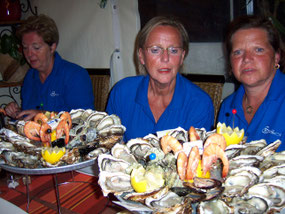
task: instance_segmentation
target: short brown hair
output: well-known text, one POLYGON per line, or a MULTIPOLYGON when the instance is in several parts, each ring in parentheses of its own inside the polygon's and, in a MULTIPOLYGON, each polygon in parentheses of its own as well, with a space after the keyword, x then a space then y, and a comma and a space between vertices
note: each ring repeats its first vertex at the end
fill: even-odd
POLYGON ((238 30, 254 28, 258 28, 262 29, 266 31, 268 36, 268 40, 273 49, 275 53, 279 53, 280 55, 280 64, 283 69, 285 64, 284 55, 284 50, 283 43, 278 31, 277 30, 272 23, 272 20, 268 17, 259 16, 253 15, 249 15, 247 16, 241 16, 231 22, 229 26, 227 34, 225 40, 226 56, 227 54, 228 64, 229 68, 231 68, 230 61, 230 56, 232 49, 232 37, 238 30))
POLYGON ((50 47, 53 43, 57 43, 55 44, 58 45, 59 39, 59 34, 58 29, 54 20, 47 16, 48 15, 40 14, 42 15, 28 17, 25 21, 20 27, 17 32, 17 36, 21 41, 23 36, 25 33, 33 32, 37 32, 36 33, 43 38, 44 42, 48 44, 50 47))
POLYGON ((139 50, 140 48, 144 48, 145 43, 150 33, 155 27, 160 26, 171 26, 177 29, 179 32, 181 36, 182 43, 182 47, 185 52, 185 54, 184 59, 187 55, 189 50, 189 39, 188 34, 182 23, 175 17, 171 16, 157 16, 148 21, 138 34, 136 40, 135 48, 134 59, 136 66, 138 75, 139 74, 146 74, 147 72, 144 66, 140 63, 139 56, 139 50))

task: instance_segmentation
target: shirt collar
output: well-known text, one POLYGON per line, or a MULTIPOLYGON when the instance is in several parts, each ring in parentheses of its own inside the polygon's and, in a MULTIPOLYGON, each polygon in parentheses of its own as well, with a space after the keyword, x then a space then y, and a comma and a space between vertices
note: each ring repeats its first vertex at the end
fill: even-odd
POLYGON ((266 99, 271 100, 276 100, 281 97, 282 97, 283 94, 285 89, 285 74, 283 73, 278 69, 277 69, 276 73, 272 81, 270 88, 266 97, 266 99))

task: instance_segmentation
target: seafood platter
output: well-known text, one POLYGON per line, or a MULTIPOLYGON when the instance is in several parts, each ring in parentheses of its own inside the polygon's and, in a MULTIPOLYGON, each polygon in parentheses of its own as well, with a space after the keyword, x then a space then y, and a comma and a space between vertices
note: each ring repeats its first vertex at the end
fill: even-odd
POLYGON ((19 120, 13 123, 8 121, 6 126, 0 130, 0 158, 4 161, 4 165, 10 167, 30 169, 55 168, 79 164, 84 168, 84 162, 95 162, 99 154, 108 153, 115 144, 122 141, 123 135, 126 129, 121 123, 120 117, 113 115, 109 115, 104 112, 95 111, 90 109, 86 110, 78 109, 67 112, 61 112, 57 114, 53 112, 40 113, 36 115, 33 121, 29 121, 19 120))
POLYGON ((104 195, 114 194, 118 200, 113 202, 134 213, 238 213, 246 213, 250 214, 265 213, 284 213, 285 201, 285 152, 275 152, 282 141, 278 140, 270 144, 263 140, 259 140, 246 143, 242 141, 236 144, 228 145, 223 135, 214 130, 210 132, 192 127, 188 131, 179 127, 161 136, 150 134, 142 138, 132 139, 125 143, 117 143, 111 148, 110 153, 100 154, 98 158, 99 171, 99 184, 104 195))

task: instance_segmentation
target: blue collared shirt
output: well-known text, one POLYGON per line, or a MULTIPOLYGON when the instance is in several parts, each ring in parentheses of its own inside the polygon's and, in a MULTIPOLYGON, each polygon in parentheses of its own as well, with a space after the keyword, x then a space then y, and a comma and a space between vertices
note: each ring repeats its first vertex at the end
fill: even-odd
POLYGON ((148 92, 149 76, 142 76, 128 77, 120 81, 115 85, 110 94, 106 111, 110 114, 117 114, 121 119, 122 123, 127 129, 124 136, 124 141, 126 142, 131 139, 139 137, 143 137, 150 133, 154 134, 159 131, 181 127, 187 130, 192 126, 196 128, 201 128, 203 127, 208 130, 212 128, 214 120, 214 108, 211 99, 208 94, 185 78, 178 74, 177 73, 175 91, 172 100, 156 123, 149 105, 147 96, 148 92))
POLYGON ((222 104, 220 110, 218 118, 218 122, 226 123, 226 125, 232 127, 234 121, 234 127, 238 127, 245 130, 245 136, 247 136, 247 142, 255 140, 265 139, 267 143, 271 143, 278 139, 280 139, 282 142, 277 151, 283 151, 285 148, 285 92, 285 75, 279 70, 277 70, 267 95, 257 111, 256 112, 250 124, 246 121, 242 106, 242 100, 245 92, 242 84, 237 91, 225 99, 222 104), (237 111, 233 121, 232 109, 236 109, 237 111))
POLYGON ((62 59, 56 51, 54 63, 52 71, 43 84, 41 83, 38 71, 31 68, 27 73, 25 77, 23 85, 21 94, 22 98, 22 110, 33 109, 41 109, 49 111, 69 111, 72 109, 76 109, 80 108, 87 109, 94 109, 94 99, 92 85, 91 80, 89 76, 87 71, 81 67, 75 64, 62 59))

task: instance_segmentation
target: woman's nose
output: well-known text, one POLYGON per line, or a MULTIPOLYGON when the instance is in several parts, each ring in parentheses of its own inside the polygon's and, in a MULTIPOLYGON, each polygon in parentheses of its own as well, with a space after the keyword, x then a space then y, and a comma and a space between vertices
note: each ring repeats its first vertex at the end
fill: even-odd
POLYGON ((246 62, 251 60, 252 58, 252 53, 249 51, 245 51, 244 54, 243 60, 246 62))
POLYGON ((162 61, 166 61, 165 62, 169 61, 169 54, 167 49, 165 50, 164 48, 162 55, 161 54, 162 61))

